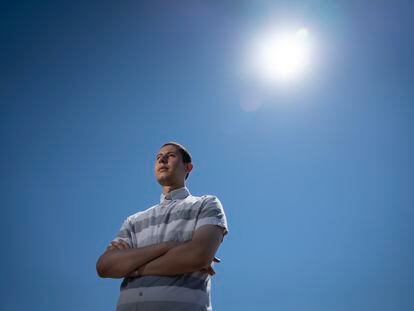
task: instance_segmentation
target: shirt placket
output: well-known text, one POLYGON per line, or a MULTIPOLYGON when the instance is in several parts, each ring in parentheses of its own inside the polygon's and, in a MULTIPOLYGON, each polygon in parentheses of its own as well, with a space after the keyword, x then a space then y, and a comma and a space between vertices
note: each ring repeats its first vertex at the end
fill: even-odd
MULTIPOLYGON (((166 201, 163 202, 161 207, 161 211, 162 221, 164 222, 168 213, 169 213, 176 200, 172 200, 172 201, 166 204, 166 201)), ((165 227, 162 227, 162 224, 158 224, 157 227, 157 235, 158 239, 157 243, 162 243, 163 241, 164 235, 161 236, 161 232, 164 231, 165 231, 165 227)))

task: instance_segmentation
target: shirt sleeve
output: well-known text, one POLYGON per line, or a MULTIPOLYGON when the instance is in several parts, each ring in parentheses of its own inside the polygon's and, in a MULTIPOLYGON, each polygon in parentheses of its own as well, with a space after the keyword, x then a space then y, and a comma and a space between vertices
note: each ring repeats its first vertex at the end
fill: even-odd
POLYGON ((133 247, 132 240, 132 235, 131 224, 129 220, 129 218, 128 218, 126 219, 125 219, 118 232, 116 236, 112 241, 117 241, 122 240, 128 243, 131 248, 133 247))
POLYGON ((220 201, 216 196, 211 195, 207 195, 203 202, 200 213, 197 219, 195 229, 196 230, 204 225, 210 224, 219 226, 223 228, 223 238, 229 232, 228 228, 227 219, 222 205, 220 201))

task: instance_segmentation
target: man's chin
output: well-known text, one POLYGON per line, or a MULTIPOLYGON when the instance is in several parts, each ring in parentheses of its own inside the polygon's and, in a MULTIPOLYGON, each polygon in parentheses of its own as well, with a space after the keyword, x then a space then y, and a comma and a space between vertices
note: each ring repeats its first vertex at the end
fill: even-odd
POLYGON ((166 178, 159 178, 161 179, 157 179, 157 182, 162 186, 169 186, 173 184, 173 183, 170 179, 166 178))

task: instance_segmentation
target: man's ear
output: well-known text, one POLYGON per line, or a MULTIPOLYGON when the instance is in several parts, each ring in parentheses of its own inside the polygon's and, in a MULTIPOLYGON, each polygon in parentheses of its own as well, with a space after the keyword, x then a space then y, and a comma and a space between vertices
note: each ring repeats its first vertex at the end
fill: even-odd
POLYGON ((193 164, 191 163, 186 163, 186 167, 187 173, 191 172, 193 168, 193 164))

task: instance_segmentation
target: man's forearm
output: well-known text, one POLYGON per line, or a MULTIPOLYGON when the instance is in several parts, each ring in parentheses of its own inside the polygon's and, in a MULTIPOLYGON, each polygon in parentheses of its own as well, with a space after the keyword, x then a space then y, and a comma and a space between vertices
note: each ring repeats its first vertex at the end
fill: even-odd
POLYGON ((149 262, 138 269, 138 275, 164 275, 169 276, 182 274, 190 272, 199 271, 207 265, 211 263, 210 259, 206 260, 206 256, 203 252, 203 248, 190 241, 189 241, 168 251, 163 255, 149 262))
POLYGON ((114 250, 104 253, 98 260, 96 266, 99 277, 121 278, 145 264, 169 251, 171 248, 167 243, 161 243, 139 248, 132 248, 120 250, 114 250))

